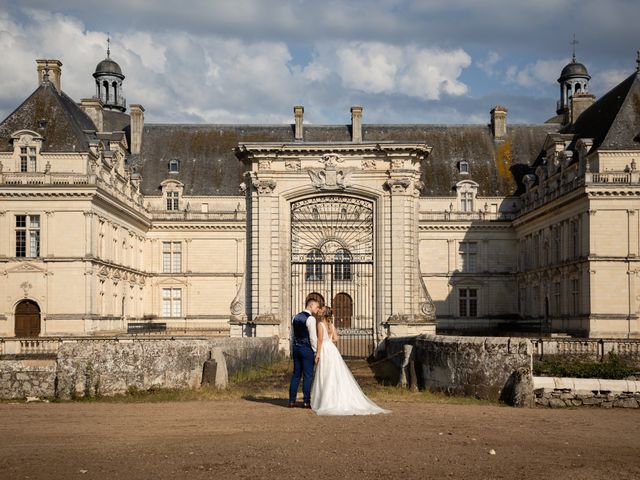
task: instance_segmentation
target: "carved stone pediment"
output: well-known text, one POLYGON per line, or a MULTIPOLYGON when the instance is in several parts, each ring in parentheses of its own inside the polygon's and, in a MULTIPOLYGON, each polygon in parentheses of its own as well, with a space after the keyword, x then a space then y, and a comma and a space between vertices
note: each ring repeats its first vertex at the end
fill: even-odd
POLYGON ((324 170, 314 169, 309 169, 308 172, 312 183, 317 189, 324 190, 344 190, 352 185, 350 178, 353 172, 351 169, 342 169, 328 168, 324 170))
POLYGON ((7 269, 7 273, 41 273, 45 274, 47 273, 45 269, 30 263, 21 263, 18 265, 7 269))

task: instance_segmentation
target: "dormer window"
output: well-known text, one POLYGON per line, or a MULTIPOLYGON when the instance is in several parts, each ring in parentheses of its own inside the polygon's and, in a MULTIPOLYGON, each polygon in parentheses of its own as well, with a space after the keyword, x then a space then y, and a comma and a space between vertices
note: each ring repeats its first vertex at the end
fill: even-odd
POLYGON ((164 202, 165 200, 166 210, 171 211, 176 211, 180 210, 180 201, 182 194, 184 186, 181 182, 173 179, 167 179, 161 183, 163 194, 164 202))
POLYGON ((179 160, 174 159, 169 162, 169 173, 178 173, 179 171, 179 160))
POLYGON ((468 174, 469 172, 469 163, 466 161, 460 161, 459 164, 459 172, 462 174, 468 174))
MULTIPOLYGON (((34 172, 38 171, 38 159, 43 138, 35 132, 27 130, 23 130, 14 133, 12 136, 14 151, 15 171, 24 173, 27 172, 34 172)), ((40 170, 44 169, 41 166, 40 170)))
POLYGON ((471 212, 475 211, 475 202, 479 185, 477 183, 470 180, 462 180, 456 184, 456 190, 458 198, 459 211, 466 212, 471 212))

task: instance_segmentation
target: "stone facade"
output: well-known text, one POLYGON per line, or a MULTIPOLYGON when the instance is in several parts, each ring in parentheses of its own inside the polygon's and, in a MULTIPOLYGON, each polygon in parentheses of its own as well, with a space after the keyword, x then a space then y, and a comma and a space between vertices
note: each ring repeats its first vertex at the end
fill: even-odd
MULTIPOLYGON (((348 286, 322 287, 312 265, 299 277, 327 291, 313 291, 335 304, 339 299, 346 331, 366 330, 372 343, 386 337, 441 331, 563 332, 586 337, 640 337, 638 265, 640 254, 638 147, 636 108, 640 85, 637 72, 589 107, 581 97, 580 116, 563 113, 550 124, 508 125, 506 107, 493 108, 491 126, 369 125, 363 122, 364 108, 352 107, 352 125, 304 125, 304 107, 295 106, 293 125, 145 125, 143 106, 134 103, 126 114, 124 101, 83 100, 79 105, 64 94, 59 60, 38 61, 38 88, 0 126, 0 336, 113 335, 153 324, 170 335, 279 336, 286 350, 290 316, 305 302, 295 297, 292 250, 292 208, 298 202, 334 197, 343 202, 364 202, 372 213, 370 270, 352 273, 347 239, 335 239, 336 226, 346 225, 341 212, 309 249, 310 265, 324 257, 326 270, 334 269, 348 286), (356 313, 367 302, 365 314, 356 313)), ((111 57, 100 67, 125 77, 111 57)))

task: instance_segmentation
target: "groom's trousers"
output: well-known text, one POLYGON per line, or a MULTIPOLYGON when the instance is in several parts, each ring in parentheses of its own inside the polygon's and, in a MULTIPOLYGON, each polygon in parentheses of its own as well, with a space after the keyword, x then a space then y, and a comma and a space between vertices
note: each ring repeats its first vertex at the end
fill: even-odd
POLYGON ((314 359, 315 355, 312 349, 309 345, 299 345, 293 344, 292 354, 294 367, 290 385, 289 400, 290 403, 295 402, 301 377, 303 378, 303 400, 305 404, 310 404, 310 398, 312 381, 313 377, 314 359))

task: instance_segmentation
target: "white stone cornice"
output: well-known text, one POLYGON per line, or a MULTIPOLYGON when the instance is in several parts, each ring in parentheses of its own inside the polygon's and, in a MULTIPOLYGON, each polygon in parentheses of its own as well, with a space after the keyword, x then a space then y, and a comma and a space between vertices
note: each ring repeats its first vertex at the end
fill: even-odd
POLYGON ((310 154, 325 155, 329 151, 338 154, 379 153, 396 153, 428 155, 431 151, 432 147, 424 143, 386 143, 382 142, 362 143, 341 142, 323 143, 276 143, 272 142, 268 143, 248 143, 240 143, 236 150, 236 154, 242 158, 272 154, 281 155, 291 155, 310 154))

